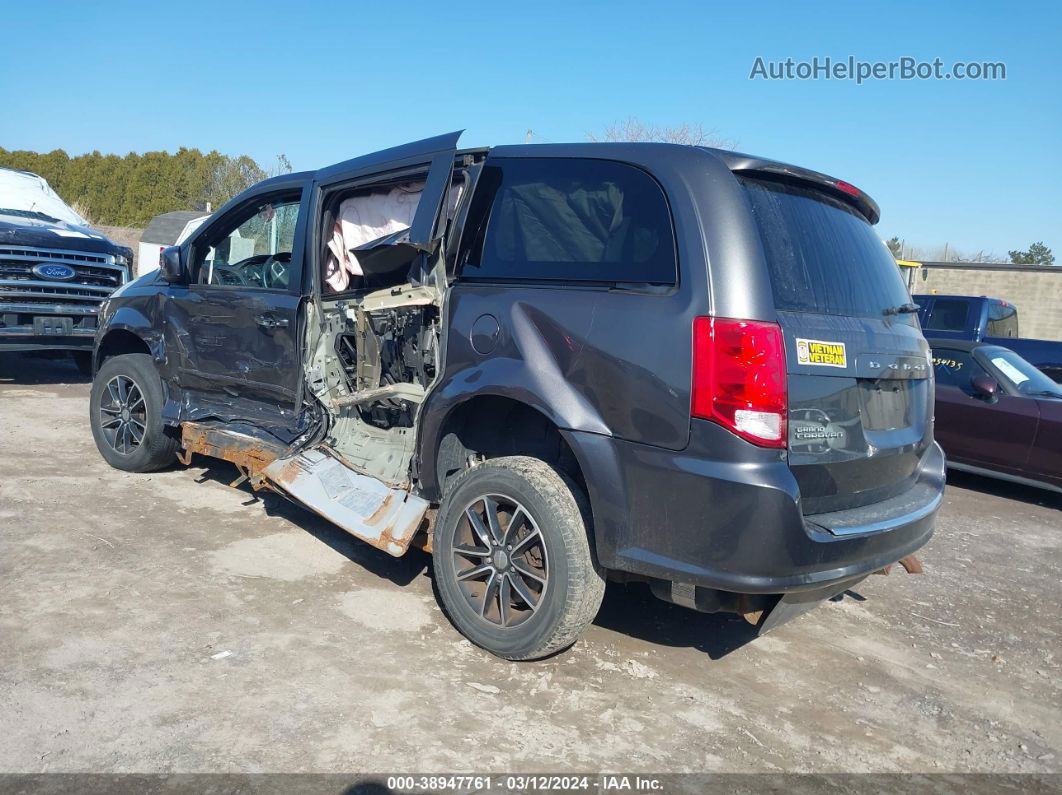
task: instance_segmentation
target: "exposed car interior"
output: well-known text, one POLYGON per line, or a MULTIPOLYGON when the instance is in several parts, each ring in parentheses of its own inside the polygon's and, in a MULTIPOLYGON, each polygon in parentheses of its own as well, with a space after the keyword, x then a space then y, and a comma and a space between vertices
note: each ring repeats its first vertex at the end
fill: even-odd
POLYGON ((410 264, 400 256, 390 257, 385 264, 370 256, 369 252, 381 247, 390 247, 394 237, 411 227, 423 189, 423 181, 374 186, 335 196, 329 202, 325 223, 332 219, 331 235, 327 236, 323 288, 324 292, 337 293, 378 285, 391 279, 402 280, 410 264))
MULTIPOLYGON (((418 208, 426 173, 412 173, 370 184, 337 189, 325 198, 320 239, 321 321, 308 323, 307 351, 311 351, 306 385, 329 412, 323 443, 350 467, 394 487, 408 487, 415 440, 413 429, 416 413, 437 373, 440 346, 439 311, 445 277, 442 250, 426 251, 409 243, 408 234, 418 208)), ((453 178, 443 223, 449 223, 465 180, 459 171, 453 178)))

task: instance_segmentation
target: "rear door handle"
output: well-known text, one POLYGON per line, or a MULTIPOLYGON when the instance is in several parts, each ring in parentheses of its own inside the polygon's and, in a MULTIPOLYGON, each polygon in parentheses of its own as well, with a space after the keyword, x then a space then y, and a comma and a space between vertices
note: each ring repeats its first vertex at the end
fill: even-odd
POLYGON ((284 318, 279 318, 273 315, 266 314, 256 316, 255 321, 260 327, 267 329, 281 328, 289 325, 288 319, 284 318))

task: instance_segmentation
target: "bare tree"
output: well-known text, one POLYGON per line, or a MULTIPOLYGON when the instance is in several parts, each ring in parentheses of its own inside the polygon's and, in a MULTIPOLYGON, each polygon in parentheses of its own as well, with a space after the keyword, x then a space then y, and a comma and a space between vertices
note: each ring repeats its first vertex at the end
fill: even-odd
POLYGON ((952 246, 914 246, 910 244, 905 244, 905 258, 909 260, 922 261, 937 261, 995 263, 1003 263, 1008 261, 994 252, 982 249, 976 252, 965 252, 952 246))
POLYGON ((269 176, 273 177, 282 175, 292 173, 293 169, 292 164, 285 154, 281 153, 277 155, 277 157, 275 166, 269 171, 269 176))
POLYGON ((587 138, 594 142, 641 142, 648 141, 731 149, 733 142, 720 136, 715 129, 707 129, 700 124, 685 123, 675 126, 668 126, 649 124, 633 116, 607 126, 601 134, 589 133, 587 138))
POLYGON ((956 261, 961 262, 992 263, 1007 263, 1007 259, 993 252, 982 249, 977 252, 968 256, 956 251, 956 261))

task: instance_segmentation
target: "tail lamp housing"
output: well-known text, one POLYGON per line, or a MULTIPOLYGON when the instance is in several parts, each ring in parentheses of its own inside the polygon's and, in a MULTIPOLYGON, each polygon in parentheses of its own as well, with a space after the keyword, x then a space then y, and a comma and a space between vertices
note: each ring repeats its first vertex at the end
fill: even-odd
POLYGON ((693 322, 693 365, 691 415, 718 423, 745 440, 762 447, 785 448, 787 443, 787 419, 788 403, 784 343, 781 329, 777 324, 759 321, 701 316, 693 322))

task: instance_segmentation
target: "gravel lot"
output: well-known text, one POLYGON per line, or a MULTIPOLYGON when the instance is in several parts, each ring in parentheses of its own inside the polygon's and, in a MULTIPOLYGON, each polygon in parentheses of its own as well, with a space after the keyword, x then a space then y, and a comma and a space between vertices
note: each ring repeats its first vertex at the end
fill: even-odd
POLYGON ((932 542, 921 553, 926 575, 871 577, 850 594, 756 640, 742 620, 702 615, 658 602, 641 586, 611 587, 597 622, 574 648, 545 662, 515 664, 498 661, 462 639, 436 608, 425 554, 395 560, 284 501, 228 487, 232 466, 197 458, 192 465, 144 476, 110 470, 95 450, 87 423, 88 385, 69 362, 0 356, 0 772, 255 772, 750 771, 1062 772, 1062 496, 955 474, 932 542))

